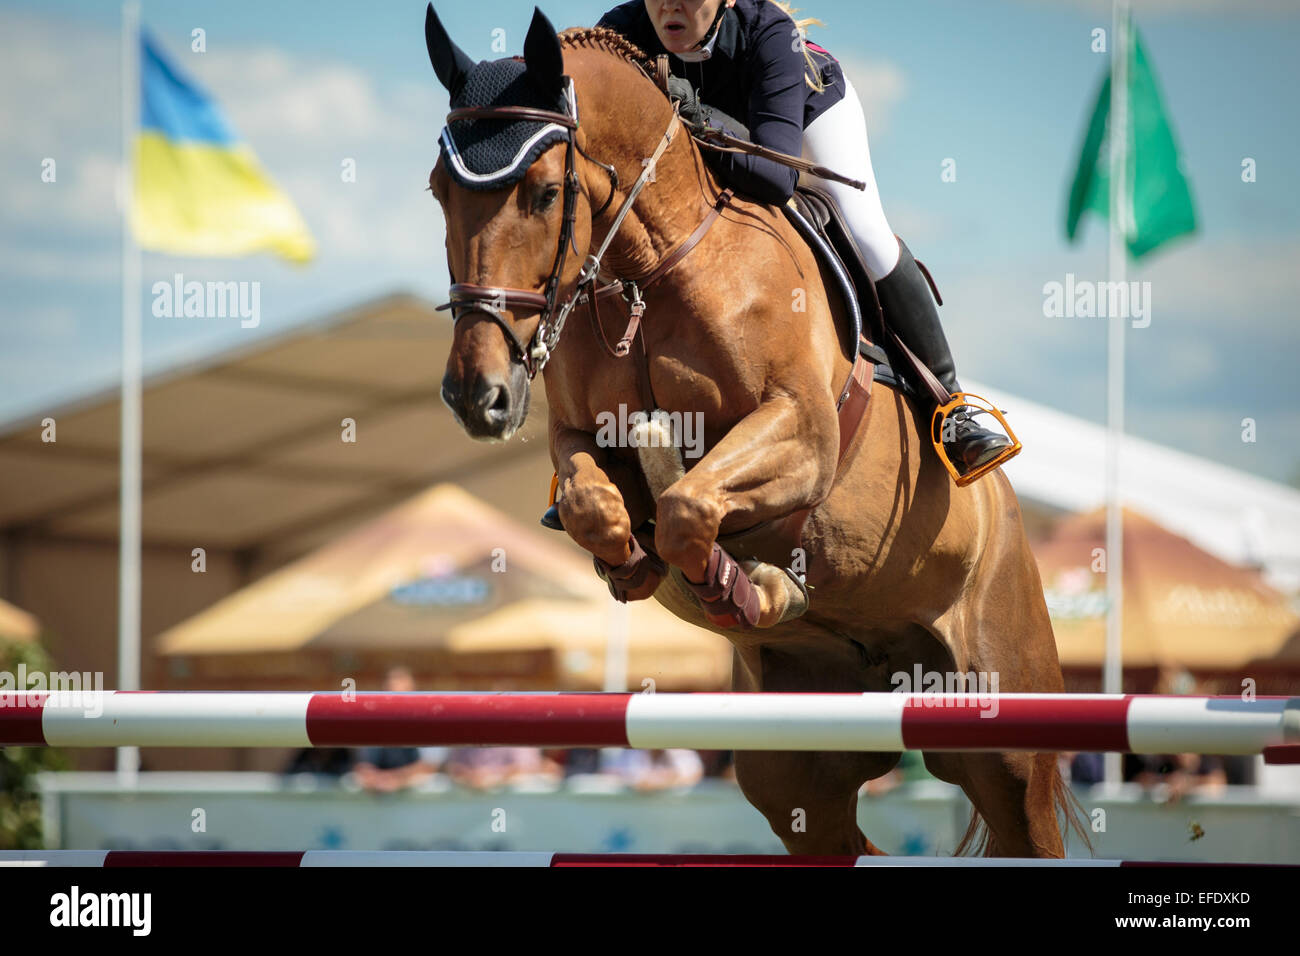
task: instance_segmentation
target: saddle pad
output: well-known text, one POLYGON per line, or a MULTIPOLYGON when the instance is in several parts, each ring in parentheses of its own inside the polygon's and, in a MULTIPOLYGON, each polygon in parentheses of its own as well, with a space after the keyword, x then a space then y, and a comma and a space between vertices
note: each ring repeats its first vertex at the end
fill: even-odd
POLYGON ((862 314, 857 290, 840 254, 833 247, 827 229, 831 214, 821 196, 799 190, 792 199, 794 206, 788 204, 781 207, 786 216, 805 239, 814 253, 836 278, 837 284, 849 310, 848 328, 843 331, 845 353, 851 356, 860 355, 874 366, 873 379, 893 388, 901 387, 901 379, 895 374, 885 350, 871 342, 863 325, 862 314))

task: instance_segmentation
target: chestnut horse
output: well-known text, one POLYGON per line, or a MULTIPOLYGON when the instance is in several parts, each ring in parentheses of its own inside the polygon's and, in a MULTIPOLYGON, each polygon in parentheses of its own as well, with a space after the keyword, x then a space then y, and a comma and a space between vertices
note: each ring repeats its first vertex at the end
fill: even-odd
MULTIPOLYGON (((639 349, 615 358, 599 325, 585 319, 569 322, 549 353, 536 330, 577 286, 584 253, 610 240, 600 265, 603 277, 649 275, 708 218, 722 190, 668 100, 645 71, 645 55, 609 30, 575 28, 559 36, 537 11, 525 44, 526 86, 576 98, 577 125, 537 157, 505 188, 469 188, 452 177, 444 151, 429 181, 446 219, 448 265, 457 289, 479 290, 460 301, 441 394, 468 434, 488 441, 507 441, 526 418, 532 374, 544 363, 550 449, 560 487, 559 513, 568 535, 611 568, 634 555, 633 533, 674 570, 668 579, 652 574, 632 599, 653 596, 683 619, 723 634, 734 644, 734 690, 775 692, 888 692, 897 673, 994 674, 999 691, 1062 691, 1062 675, 1037 569, 1026 540, 1016 497, 1000 470, 958 489, 937 457, 925 423, 899 392, 875 383, 869 415, 840 462, 836 398, 852 367, 835 330, 846 308, 807 245, 778 209, 737 198, 726 205, 688 255, 645 291, 639 349), (649 476, 635 448, 598 439, 605 413, 645 409, 651 399, 661 409, 703 421, 703 455, 667 478, 649 476), (718 540, 744 558, 761 606, 756 628, 725 627, 706 613, 686 580, 701 581, 718 540), (801 541, 761 535, 729 537, 810 508, 801 541), (806 598, 782 569, 799 546, 806 557, 806 598), (556 254, 567 232, 574 257, 556 254), (641 179, 643 190, 629 206, 630 185, 641 179)), ((897 765, 900 753, 737 752, 735 763, 740 788, 793 854, 879 854, 856 825, 859 788, 897 765)), ((1053 753, 924 753, 929 771, 965 790, 975 810, 956 853, 975 847, 990 855, 1062 857, 1062 822, 1079 823, 1053 753)), ((504 64, 476 64, 453 44, 430 6, 425 32, 431 59, 455 106, 473 69, 504 64)), ((609 297, 604 320, 620 314, 609 297)))

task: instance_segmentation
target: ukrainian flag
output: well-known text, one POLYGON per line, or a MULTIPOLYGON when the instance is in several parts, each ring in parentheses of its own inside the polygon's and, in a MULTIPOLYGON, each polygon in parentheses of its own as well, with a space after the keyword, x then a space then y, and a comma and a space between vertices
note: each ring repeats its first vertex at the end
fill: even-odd
POLYGON ((154 42, 141 31, 141 125, 134 152, 135 177, 130 221, 137 241, 143 248, 179 255, 206 256, 237 256, 268 250, 294 262, 305 262, 314 255, 316 244, 291 200, 272 183, 247 144, 241 143, 214 100, 168 62, 154 42))

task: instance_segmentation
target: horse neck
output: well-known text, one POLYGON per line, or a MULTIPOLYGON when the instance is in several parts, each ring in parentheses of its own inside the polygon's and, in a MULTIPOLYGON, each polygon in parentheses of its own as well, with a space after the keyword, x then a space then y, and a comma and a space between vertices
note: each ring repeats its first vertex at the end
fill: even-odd
MULTIPOLYGON (((673 112, 665 96, 632 63, 603 51, 583 51, 565 61, 574 81, 581 114, 580 141, 593 158, 616 167, 620 184, 612 202, 592 224, 592 252, 605 239, 630 189, 661 142, 673 112)), ((649 272, 698 225, 710 206, 705 189, 713 180, 686 128, 676 122, 673 141, 656 163, 653 181, 647 183, 611 243, 604 260, 604 272, 623 277, 631 277, 649 272)), ((602 204, 610 183, 604 172, 588 164, 593 209, 602 204)))

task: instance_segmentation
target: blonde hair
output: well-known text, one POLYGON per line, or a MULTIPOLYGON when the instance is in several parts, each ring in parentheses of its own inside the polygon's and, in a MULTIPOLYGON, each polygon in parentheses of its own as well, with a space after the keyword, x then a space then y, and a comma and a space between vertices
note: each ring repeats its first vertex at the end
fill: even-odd
MULTIPOLYGON (((826 87, 826 83, 822 80, 820 68, 806 44, 801 44, 806 65, 805 80, 809 87, 818 92, 823 91, 826 87)), ((783 0, 768 0, 785 12, 794 22, 800 33, 801 39, 806 38, 806 27, 813 25, 825 27, 824 22, 816 18, 808 18, 796 19, 794 15, 799 10, 783 0)))

